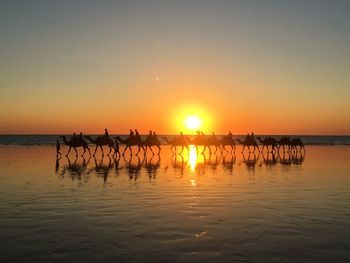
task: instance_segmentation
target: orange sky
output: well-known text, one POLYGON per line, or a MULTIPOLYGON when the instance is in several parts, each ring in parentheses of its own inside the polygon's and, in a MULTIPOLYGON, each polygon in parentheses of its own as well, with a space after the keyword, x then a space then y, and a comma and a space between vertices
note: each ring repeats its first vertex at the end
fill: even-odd
POLYGON ((0 31, 1 36, 0 51, 0 134, 63 133, 82 132, 89 133, 101 133, 107 127, 111 133, 127 133, 130 128, 137 128, 144 134, 151 128, 159 133, 173 134, 185 129, 183 119, 188 115, 198 114, 203 120, 203 132, 225 133, 229 130, 236 134, 251 132, 266 134, 350 134, 350 63, 350 23, 342 3, 330 3, 316 6, 305 3, 294 4, 267 2, 244 3, 208 2, 197 4, 191 1, 168 3, 153 0, 147 3, 72 3, 68 1, 61 4, 46 3, 19 5, 8 3, 0 31))

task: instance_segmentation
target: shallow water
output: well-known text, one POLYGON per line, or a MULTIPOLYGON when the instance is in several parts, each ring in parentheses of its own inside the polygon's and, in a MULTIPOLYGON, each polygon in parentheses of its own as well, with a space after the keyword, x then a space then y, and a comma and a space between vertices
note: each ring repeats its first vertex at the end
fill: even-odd
POLYGON ((72 154, 70 158, 63 157, 56 162, 54 146, 0 146, 0 262, 18 261, 27 262, 50 261, 54 262, 67 261, 83 262, 94 261, 135 262, 233 262, 347 262, 350 258, 350 146, 308 146, 305 156, 291 156, 287 154, 276 159, 269 155, 242 155, 239 146, 235 154, 198 155, 192 147, 189 153, 173 156, 169 148, 164 145, 160 156, 136 156, 117 159, 105 157, 77 158, 72 154))

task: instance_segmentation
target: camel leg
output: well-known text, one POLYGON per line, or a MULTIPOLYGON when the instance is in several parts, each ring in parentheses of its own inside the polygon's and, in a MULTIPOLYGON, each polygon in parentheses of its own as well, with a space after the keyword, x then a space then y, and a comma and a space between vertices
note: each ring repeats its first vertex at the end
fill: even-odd
POLYGON ((95 156, 98 146, 99 145, 96 145, 95 150, 93 156, 95 156))
POLYGON ((109 151, 107 155, 109 156, 112 150, 111 146, 109 144, 109 151))
POLYGON ((66 155, 67 156, 68 156, 70 152, 72 147, 70 145, 69 150, 66 155))
POLYGON ((104 155, 104 153, 102 145, 98 146, 100 147, 102 154, 103 157, 104 155))
POLYGON ((78 156, 78 152, 76 148, 77 147, 73 147, 76 153, 76 156, 78 156))
POLYGON ((122 153, 122 156, 125 156, 125 153, 128 146, 125 146, 125 147, 122 153))
POLYGON ((234 147, 233 149, 233 145, 229 145, 231 146, 231 152, 232 154, 234 147))
POLYGON ((138 155, 141 149, 141 148, 138 144, 138 150, 136 154, 137 155, 138 155))
POLYGON ((161 148, 158 144, 157 146, 159 151, 158 152, 158 156, 160 154, 161 148))
POLYGON ((83 147, 84 150, 82 155, 80 156, 84 156, 84 155, 86 151, 85 147, 83 147))
POLYGON ((180 154, 183 152, 184 148, 184 146, 182 146, 181 149, 180 154))
MULTIPOLYGON (((153 155, 154 155, 154 151, 153 151, 151 146, 149 146, 149 148, 153 155)), ((147 150, 147 145, 146 148, 147 150)))

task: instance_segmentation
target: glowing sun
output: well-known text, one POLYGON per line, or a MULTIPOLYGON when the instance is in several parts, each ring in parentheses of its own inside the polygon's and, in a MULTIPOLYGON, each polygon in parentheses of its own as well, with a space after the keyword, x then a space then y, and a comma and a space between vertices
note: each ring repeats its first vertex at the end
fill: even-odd
POLYGON ((201 127, 202 121, 198 116, 191 115, 193 116, 188 116, 185 120, 185 125, 187 129, 192 130, 197 130, 201 127))

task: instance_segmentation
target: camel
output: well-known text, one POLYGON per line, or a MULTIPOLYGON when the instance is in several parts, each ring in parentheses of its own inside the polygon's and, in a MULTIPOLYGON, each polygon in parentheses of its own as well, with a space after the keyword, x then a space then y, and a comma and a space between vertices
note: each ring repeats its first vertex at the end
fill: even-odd
POLYGON ((72 137, 69 141, 67 141, 66 136, 60 136, 62 139, 64 144, 69 146, 69 149, 67 154, 65 155, 68 156, 72 147, 75 151, 77 156, 78 154, 77 149, 75 148, 79 147, 83 147, 84 151, 82 155, 84 155, 87 149, 90 155, 91 154, 87 142, 80 138, 73 139, 72 137))
POLYGON ((170 149, 171 149, 173 153, 174 151, 173 149, 175 148, 175 152, 176 152, 177 146, 181 146, 181 148, 180 155, 183 151, 185 146, 189 152, 188 144, 187 140, 181 134, 181 136, 173 138, 172 140, 167 139, 169 138, 163 137, 167 144, 171 145, 170 149))
POLYGON ((210 148, 207 144, 207 139, 203 132, 197 131, 197 134, 192 140, 188 139, 188 143, 194 145, 196 149, 197 153, 198 151, 198 146, 203 146, 204 148, 202 152, 203 154, 208 146, 208 148, 210 148))
POLYGON ((161 143, 157 137, 155 133, 151 134, 149 134, 145 141, 144 140, 143 145, 144 145, 147 152, 147 147, 148 147, 152 153, 153 155, 154 153, 153 149, 152 151, 152 146, 156 146, 158 149, 158 156, 160 153, 161 149, 160 147, 161 143))
POLYGON ((257 139, 263 146, 261 150, 262 152, 266 146, 268 153, 269 151, 269 146, 271 146, 271 152, 274 152, 276 146, 278 149, 277 144, 277 140, 271 137, 267 137, 262 140, 261 137, 257 137, 257 139))
POLYGON ((215 146, 215 150, 214 153, 216 153, 218 148, 221 149, 222 141, 223 140, 218 140, 214 133, 212 133, 212 135, 207 137, 206 140, 207 147, 209 148, 210 153, 212 153, 211 146, 215 146))
POLYGON ((257 148, 259 153, 259 148, 255 140, 252 136, 248 135, 247 135, 245 139, 244 140, 244 141, 239 140, 241 139, 236 139, 236 141, 243 145, 242 154, 244 151, 245 147, 247 147, 249 151, 249 153, 251 152, 250 147, 251 145, 253 148, 253 152, 255 152, 255 148, 257 148))
POLYGON ((104 136, 100 136, 95 139, 94 139, 89 136, 85 136, 86 139, 91 142, 91 143, 96 145, 95 150, 93 155, 94 157, 99 146, 102 152, 102 156, 104 156, 103 145, 108 145, 109 147, 109 151, 107 155, 111 155, 110 154, 113 148, 114 149, 115 149, 113 140, 108 137, 104 136))
POLYGON ((233 136, 231 132, 229 132, 229 134, 222 137, 220 141, 219 142, 221 146, 222 146, 221 151, 226 150, 224 151, 228 152, 225 147, 226 146, 231 146, 231 154, 233 151, 234 153, 236 149, 235 144, 235 142, 233 138, 233 136))
POLYGON ((138 146, 138 150, 136 154, 137 156, 142 148, 145 154, 145 151, 144 144, 141 140, 140 137, 134 135, 132 136, 127 137, 129 138, 123 139, 118 136, 114 138, 121 143, 126 145, 126 146, 122 154, 124 156, 127 149, 131 150, 130 151, 130 155, 132 155, 132 150, 131 146, 138 146))

